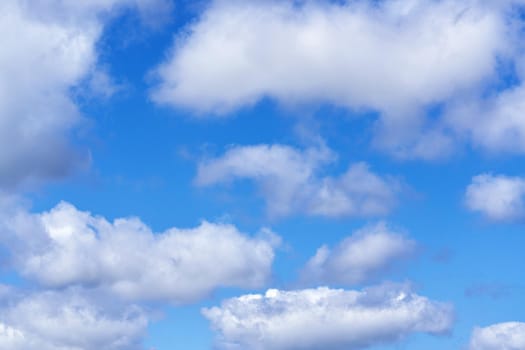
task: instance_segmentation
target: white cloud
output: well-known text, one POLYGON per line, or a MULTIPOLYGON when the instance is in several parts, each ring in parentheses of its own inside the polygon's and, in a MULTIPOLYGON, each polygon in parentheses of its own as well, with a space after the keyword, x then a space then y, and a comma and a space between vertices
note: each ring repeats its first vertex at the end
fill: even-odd
POLYGON ((512 220, 522 218, 525 214, 525 205, 524 201, 525 195, 525 179, 518 177, 510 177, 502 175, 497 175, 484 174, 473 177, 471 184, 467 187, 465 198, 466 204, 469 209, 473 211, 482 213, 491 220, 512 220))
POLYGON ((388 213, 394 206, 399 185, 394 180, 381 177, 371 172, 368 165, 364 163, 352 164, 345 173, 337 177, 323 176, 319 174, 322 166, 334 160, 335 156, 324 147, 307 149, 303 151, 284 145, 257 145, 255 146, 237 146, 230 149, 221 157, 204 161, 199 164, 196 184, 200 186, 208 186, 237 179, 251 179, 257 183, 266 202, 269 213, 275 216, 281 216, 297 213, 311 215, 335 217, 340 216, 355 216, 382 215, 388 213))
POLYGON ((240 233, 233 225, 204 223, 194 229, 182 229, 172 228, 162 233, 156 234, 137 218, 124 218, 109 222, 105 219, 79 210, 67 203, 62 203, 50 211, 39 214, 31 214, 22 209, 3 209, 0 218, 2 242, 11 252, 14 265, 21 274, 47 287, 58 288, 72 286, 97 287, 127 299, 140 300, 163 300, 175 303, 193 302, 220 287, 239 287, 248 288, 261 287, 269 277, 274 256, 274 248, 279 242, 279 238, 266 229, 257 237, 249 237, 240 233))
MULTIPOLYGON (((460 120, 449 125, 449 119, 434 116, 426 118, 426 108, 439 104, 463 99, 469 96, 481 96, 483 88, 499 79, 498 64, 499 60, 520 61, 515 51, 519 29, 507 6, 517 1, 395 0, 378 2, 358 1, 333 2, 323 1, 214 1, 196 23, 192 24, 184 35, 179 35, 168 58, 157 70, 159 82, 152 96, 157 103, 192 109, 198 116, 223 114, 244 106, 250 106, 265 97, 271 97, 285 104, 331 103, 354 110, 375 110, 382 114, 376 128, 374 144, 399 157, 437 158, 451 152, 463 133, 460 120)), ((483 134, 485 127, 470 122, 467 133, 483 134)), ((517 123, 516 117, 501 115, 503 125, 517 123)), ((483 136, 473 138, 474 143, 482 142, 483 136)))
POLYGON ((483 101, 474 101, 459 103, 451 107, 447 114, 447 122, 459 133, 470 139, 474 145, 491 152, 525 153, 525 86, 522 85, 493 96, 483 101))
POLYGON ((224 301, 221 306, 203 310, 203 314, 209 319, 213 327, 218 333, 218 347, 224 349, 270 349, 281 350, 304 349, 360 349, 385 343, 393 343, 413 333, 420 332, 439 334, 449 331, 453 322, 453 313, 450 305, 432 301, 416 294, 404 286, 385 285, 361 291, 349 291, 324 288, 290 291, 268 290, 265 295, 248 295, 224 301))
POLYGON ((473 333, 471 338, 469 350, 520 350, 525 349, 525 323, 513 322, 509 322, 507 323, 502 323, 483 328, 476 328, 473 333))
POLYGON ((363 2, 350 2, 343 4, 308 2, 298 5, 291 2, 227 1, 216 1, 196 24, 191 27, 189 34, 175 49, 171 58, 160 68, 159 73, 163 80, 154 97, 161 102, 206 110, 225 110, 252 103, 266 95, 286 100, 320 99, 351 107, 370 107, 384 110, 410 107, 444 99, 457 91, 475 84, 493 73, 496 53, 504 49, 504 24, 497 14, 471 6, 476 2, 391 1, 384 4, 367 5, 363 2))
POLYGON ((142 342, 148 323, 147 315, 138 306, 129 306, 125 307, 117 306, 118 302, 113 301, 111 305, 100 304, 100 299, 94 299, 75 292, 42 292, 22 296, 18 291, 16 297, 12 296, 7 300, 2 301, 0 320, 0 348, 14 350, 89 350, 96 349, 119 350, 136 350, 143 349, 142 342))
POLYGON ((353 235, 345 239, 332 249, 327 246, 322 246, 307 264, 302 274, 305 281, 319 283, 352 285, 372 280, 393 267, 396 263, 409 257, 415 252, 416 243, 403 235, 392 231, 383 223, 367 227, 358 231, 353 235))
POLYGON ((75 150, 70 141, 73 131, 83 122, 70 90, 92 76, 97 76, 99 68, 97 63, 98 57, 96 45, 104 27, 104 18, 116 8, 124 6, 141 6, 144 10, 157 6, 160 0, 106 0, 92 1, 26 0, 2 0, 0 4, 0 30, 2 34, 2 49, 0 53, 0 187, 10 187, 24 182, 63 176, 77 167, 86 164, 89 160, 88 153, 75 150))

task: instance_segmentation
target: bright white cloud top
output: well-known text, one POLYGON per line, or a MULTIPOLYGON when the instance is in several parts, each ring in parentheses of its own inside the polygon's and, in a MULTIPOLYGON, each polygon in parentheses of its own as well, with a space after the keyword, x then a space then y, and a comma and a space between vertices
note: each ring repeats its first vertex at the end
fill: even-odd
POLYGON ((198 227, 191 229, 170 229, 162 233, 156 234, 137 218, 124 218, 109 222, 105 219, 78 210, 68 203, 61 203, 50 211, 39 214, 31 214, 19 209, 1 212, 0 230, 3 244, 11 249, 15 266, 25 276, 47 287, 58 288, 73 286, 97 287, 108 290, 123 298, 137 300, 160 300, 178 303, 192 302, 206 296, 218 287, 235 287, 254 288, 263 286, 269 278, 274 257, 274 248, 279 242, 279 237, 264 229, 258 238, 244 235, 231 225, 204 222, 198 227))
POLYGON ((476 328, 473 333, 471 338, 469 350, 518 350, 525 349, 525 323, 513 322, 506 323, 502 323, 493 325, 483 328, 476 328))
POLYGON ((353 285, 369 281, 378 277, 401 261, 405 260, 414 254, 417 246, 415 241, 408 239, 402 234, 391 231, 385 224, 376 224, 378 225, 363 228, 341 242, 331 249, 325 245, 318 249, 314 257, 310 259, 302 273, 305 281, 323 284, 338 284, 353 285))
POLYGON ((466 205, 470 210, 481 213, 491 220, 502 221, 521 219, 525 214, 525 179, 520 177, 512 177, 501 175, 482 174, 477 176, 472 179, 472 183, 467 188, 465 197, 466 205))
POLYGON ((364 2, 352 2, 342 5, 318 2, 308 2, 298 5, 292 2, 220 1, 213 4, 200 21, 193 26, 186 40, 175 49, 172 58, 158 71, 163 81, 155 95, 158 101, 198 109, 222 111, 254 103, 266 94, 288 102, 296 100, 302 101, 323 100, 353 108, 370 107, 382 110, 406 110, 427 103, 445 99, 465 88, 471 87, 494 72, 495 55, 505 50, 505 23, 494 13, 472 6, 475 2, 392 1, 384 4, 368 4, 364 2))
POLYGON ((450 305, 433 301, 414 293, 404 286, 384 285, 360 291, 348 291, 337 289, 322 288, 293 291, 268 290, 265 295, 247 295, 224 301, 221 306, 203 310, 203 314, 211 321, 213 327, 218 333, 218 347, 222 349, 252 349, 256 350, 271 349, 279 350, 320 349, 362 349, 374 345, 393 343, 413 333, 420 332, 435 334, 447 333, 451 328, 454 316, 450 305))
POLYGON ((289 146, 277 145, 238 146, 230 148, 223 156, 202 161, 199 165, 195 183, 200 186, 209 186, 238 179, 251 179, 260 187, 260 191, 265 200, 270 215, 283 216, 297 213, 309 215, 330 217, 383 215, 389 213, 396 203, 396 196, 400 185, 393 179, 377 175, 371 171, 366 163, 357 163, 350 166, 346 172, 336 177, 321 175, 322 168, 335 159, 335 155, 325 147, 299 150, 289 146))

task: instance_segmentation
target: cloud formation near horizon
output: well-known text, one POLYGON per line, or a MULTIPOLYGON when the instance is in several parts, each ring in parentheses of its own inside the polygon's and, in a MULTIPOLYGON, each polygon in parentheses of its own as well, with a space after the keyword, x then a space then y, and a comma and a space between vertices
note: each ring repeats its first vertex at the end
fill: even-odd
POLYGON ((284 350, 345 349, 354 350, 363 349, 369 346, 394 343, 411 334, 420 332, 440 335, 447 332, 451 329, 454 316, 450 305, 433 301, 414 293, 405 286, 383 285, 359 291, 323 288, 292 291, 269 290, 264 294, 247 295, 223 301, 220 307, 204 309, 203 313, 210 321, 217 334, 217 346, 224 350, 244 349, 263 350, 267 349, 284 350))
POLYGON ((76 349, 89 350, 96 349, 119 350, 143 350, 142 341, 148 327, 148 315, 139 307, 135 305, 124 305, 116 300, 105 300, 99 296, 95 296, 76 291, 45 292, 27 293, 7 288, 2 285, 2 294, 0 298, 0 348, 12 350, 65 350, 76 349))

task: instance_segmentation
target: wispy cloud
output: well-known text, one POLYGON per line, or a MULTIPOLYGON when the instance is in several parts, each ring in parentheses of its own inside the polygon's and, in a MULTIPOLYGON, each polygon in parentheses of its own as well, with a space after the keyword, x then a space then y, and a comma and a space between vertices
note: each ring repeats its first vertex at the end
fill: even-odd
POLYGON ((416 242, 399 233, 391 231, 383 222, 376 225, 367 227, 357 231, 351 236, 345 239, 332 248, 325 245, 318 249, 315 256, 311 258, 302 272, 302 281, 319 284, 353 285, 373 280, 379 277, 402 261, 407 259, 414 255, 417 247, 416 242))
POLYGON ((199 165, 195 183, 200 186, 207 186, 239 179, 250 179, 257 184, 265 201, 270 215, 275 216, 283 216, 296 213, 310 215, 331 217, 354 216, 376 216, 389 214, 396 203, 396 195, 400 188, 400 183, 391 177, 382 177, 372 172, 366 163, 356 163, 351 165, 345 173, 335 177, 321 175, 322 168, 335 159, 335 155, 324 147, 301 150, 289 146, 276 144, 272 145, 238 146, 230 148, 223 156, 202 161, 199 165))

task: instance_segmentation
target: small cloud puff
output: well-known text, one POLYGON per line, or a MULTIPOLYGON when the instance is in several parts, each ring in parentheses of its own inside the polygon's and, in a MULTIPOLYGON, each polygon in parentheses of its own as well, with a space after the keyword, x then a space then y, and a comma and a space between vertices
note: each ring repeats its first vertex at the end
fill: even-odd
POLYGON ((415 253, 417 246, 416 242, 407 238, 402 234, 391 231, 383 222, 374 226, 365 227, 341 242, 331 249, 327 246, 323 246, 317 250, 315 256, 310 259, 302 273, 302 279, 307 282, 318 283, 353 285, 373 280, 393 267, 397 263, 410 257, 415 253))
POLYGON ((520 219, 525 215, 525 178, 500 175, 483 174, 474 177, 471 184, 467 188, 465 196, 465 202, 468 209, 475 212, 479 212, 491 220, 498 221, 508 221, 520 219))
POLYGON ((477 328, 474 330, 471 338, 469 350, 518 350, 525 349, 525 323, 515 322, 509 322, 496 324, 483 328, 477 328))

